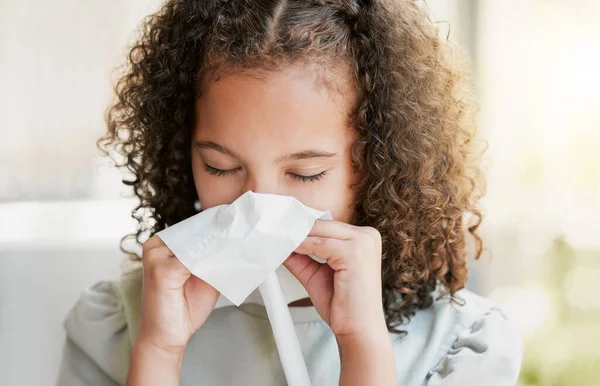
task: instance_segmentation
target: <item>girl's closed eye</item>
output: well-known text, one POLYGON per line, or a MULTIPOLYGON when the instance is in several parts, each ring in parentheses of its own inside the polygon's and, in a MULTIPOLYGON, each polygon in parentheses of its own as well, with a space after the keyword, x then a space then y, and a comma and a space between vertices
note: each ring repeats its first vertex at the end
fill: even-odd
POLYGON ((224 176, 231 175, 237 172, 242 169, 239 166, 232 169, 222 169, 216 168, 205 163, 205 169, 209 174, 219 176, 224 176))
MULTIPOLYGON (((289 171, 285 173, 292 178, 299 181, 304 182, 314 182, 320 180, 327 175, 327 170, 325 170, 315 174, 309 174, 293 172, 289 171)), ((242 170, 240 166, 234 168, 228 169, 223 169, 217 168, 205 163, 205 169, 209 174, 222 177, 232 175, 242 170)))
POLYGON ((322 178, 326 176, 327 172, 327 170, 311 175, 305 175, 289 172, 287 174, 294 179, 298 180, 302 182, 313 182, 321 180, 322 178))

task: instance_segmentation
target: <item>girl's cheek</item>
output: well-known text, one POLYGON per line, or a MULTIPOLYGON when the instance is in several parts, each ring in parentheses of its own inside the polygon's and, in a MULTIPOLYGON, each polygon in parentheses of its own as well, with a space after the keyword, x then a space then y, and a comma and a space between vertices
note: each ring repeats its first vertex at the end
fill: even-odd
POLYGON ((203 209, 207 209, 215 206, 232 203, 242 193, 238 193, 239 189, 236 185, 235 180, 212 175, 205 173, 206 175, 199 176, 195 178, 197 194, 203 209))
POLYGON ((352 205, 354 201, 355 193, 349 188, 351 182, 345 179, 343 175, 333 173, 322 180, 312 183, 297 183, 294 192, 289 194, 295 197, 304 204, 308 206, 319 210, 331 212, 335 220, 346 222, 350 222, 352 218, 353 212, 352 205))

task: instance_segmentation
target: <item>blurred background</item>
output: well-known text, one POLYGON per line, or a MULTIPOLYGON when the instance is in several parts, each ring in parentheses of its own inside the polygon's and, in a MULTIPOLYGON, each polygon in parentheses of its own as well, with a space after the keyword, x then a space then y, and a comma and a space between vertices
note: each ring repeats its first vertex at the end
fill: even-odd
MULTIPOLYGON (((482 203, 484 214, 482 230, 486 250, 482 259, 471 263, 469 289, 490 297, 506 310, 522 332, 525 350, 520 385, 600 385, 600 172, 600 0, 430 0, 426 5, 439 22, 440 33, 464 48, 473 60, 474 83, 481 106, 479 118, 480 136, 490 143, 484 161, 489 190, 482 203)), ((111 98, 111 86, 116 76, 114 68, 121 63, 139 21, 161 4, 158 0, 83 1, 0 0, 0 245, 0 385, 53 385, 64 339, 61 322, 81 291, 98 280, 118 278, 123 258, 118 248, 119 238, 136 227, 129 215, 135 204, 110 161, 98 157, 94 142, 104 131, 103 113, 111 98)))

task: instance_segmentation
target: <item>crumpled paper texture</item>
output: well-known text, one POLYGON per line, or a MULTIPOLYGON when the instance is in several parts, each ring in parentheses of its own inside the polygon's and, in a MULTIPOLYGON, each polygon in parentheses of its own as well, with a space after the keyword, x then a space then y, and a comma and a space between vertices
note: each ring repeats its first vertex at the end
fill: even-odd
MULTIPOLYGON (((272 272, 282 273, 280 267, 285 260, 307 236, 317 219, 331 219, 331 214, 305 206, 293 197, 258 193, 248 191, 231 204, 211 208, 156 233, 186 268, 195 275, 210 284, 235 305, 239 306, 266 278, 272 272)), ((286 301, 293 301, 296 296, 306 297, 304 291, 298 291, 298 283, 288 272, 280 276, 286 301), (294 289, 294 294, 286 293, 286 287, 294 289), (290 285, 289 280, 295 280, 296 284, 290 285)))

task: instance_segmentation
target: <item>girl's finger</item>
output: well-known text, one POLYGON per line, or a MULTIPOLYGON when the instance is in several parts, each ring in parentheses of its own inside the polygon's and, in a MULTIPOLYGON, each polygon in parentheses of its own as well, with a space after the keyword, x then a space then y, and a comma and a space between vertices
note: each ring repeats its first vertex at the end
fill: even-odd
POLYGON ((188 303, 193 306, 189 310, 192 315, 194 320, 201 320, 203 323, 209 315, 205 313, 207 309, 212 309, 218 299, 219 293, 216 289, 201 279, 193 275, 191 275, 184 285, 185 296, 188 303))
POLYGON ((188 278, 190 277, 191 273, 171 252, 166 246, 152 249, 143 255, 142 261, 145 280, 149 282, 165 284, 168 289, 176 289, 181 288, 188 278))
POLYGON ((185 276, 190 277, 191 273, 181 262, 181 261, 173 256, 165 261, 164 264, 165 268, 173 272, 176 272, 185 276))
POLYGON ((145 252, 142 256, 142 262, 160 262, 164 261, 169 260, 175 256, 170 249, 166 246, 159 246, 145 252))
POLYGON ((303 254, 294 253, 284 261, 284 265, 298 280, 302 285, 306 288, 311 279, 321 266, 322 265, 308 256, 303 254))
POLYGON ((328 294, 331 293, 333 284, 333 269, 327 265, 318 263, 308 256, 300 254, 293 253, 283 264, 298 280, 305 288, 314 304, 318 307, 319 299, 329 299, 328 294))
POLYGON ((324 237, 345 240, 351 239, 356 233, 355 227, 349 224, 333 220, 322 220, 318 219, 320 220, 316 220, 308 236, 324 237))
POLYGON ((344 256, 352 256, 352 245, 354 244, 347 240, 342 240, 334 238, 315 236, 309 236, 296 248, 295 252, 300 254, 309 255, 313 255, 328 262, 331 265, 329 261, 334 258, 338 258, 344 256))
POLYGON ((144 242, 143 247, 143 251, 144 255, 147 251, 163 246, 166 246, 160 237, 156 235, 154 235, 144 242))

